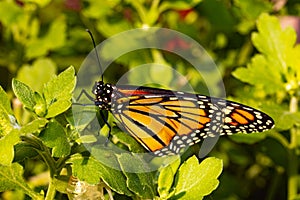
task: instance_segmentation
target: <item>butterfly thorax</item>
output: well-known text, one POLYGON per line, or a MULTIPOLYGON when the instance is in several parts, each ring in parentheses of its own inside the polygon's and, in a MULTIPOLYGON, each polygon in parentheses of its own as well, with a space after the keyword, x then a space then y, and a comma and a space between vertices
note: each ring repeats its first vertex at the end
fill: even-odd
POLYGON ((113 86, 110 84, 104 84, 103 81, 98 81, 97 83, 96 81, 93 91, 94 96, 95 94, 95 105, 99 107, 100 109, 105 110, 110 110, 111 108, 111 98, 113 90, 113 86))

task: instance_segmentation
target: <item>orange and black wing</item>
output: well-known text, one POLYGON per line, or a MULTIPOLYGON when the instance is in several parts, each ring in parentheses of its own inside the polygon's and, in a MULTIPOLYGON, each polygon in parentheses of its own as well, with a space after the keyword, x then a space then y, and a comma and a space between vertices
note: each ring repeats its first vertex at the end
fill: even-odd
POLYGON ((222 135, 228 135, 241 132, 249 133, 254 132, 261 132, 272 128, 274 124, 273 120, 267 115, 257 110, 247 106, 233 102, 201 95, 158 89, 144 87, 134 88, 127 87, 121 88, 114 88, 114 93, 112 96, 111 111, 122 127, 128 132, 141 144, 147 149, 157 155, 177 154, 183 148, 190 146, 198 142, 207 137, 214 137, 222 135))

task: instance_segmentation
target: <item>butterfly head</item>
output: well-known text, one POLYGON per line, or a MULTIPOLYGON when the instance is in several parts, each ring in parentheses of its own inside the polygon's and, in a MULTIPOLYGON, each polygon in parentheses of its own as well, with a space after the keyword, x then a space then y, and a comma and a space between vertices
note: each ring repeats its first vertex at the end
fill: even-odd
POLYGON ((103 81, 97 81, 94 86, 93 93, 95 96, 95 105, 99 107, 101 109, 106 110, 110 110, 111 106, 111 97, 113 89, 111 84, 104 84, 103 81))

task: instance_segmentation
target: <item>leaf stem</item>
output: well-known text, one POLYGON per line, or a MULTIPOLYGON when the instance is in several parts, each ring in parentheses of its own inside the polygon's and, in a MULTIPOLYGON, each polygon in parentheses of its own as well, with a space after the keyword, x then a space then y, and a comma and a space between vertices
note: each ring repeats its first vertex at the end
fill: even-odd
MULTIPOLYGON (((295 126, 290 130, 290 147, 288 150, 288 167, 287 171, 288 177, 288 200, 293 200, 297 196, 298 190, 297 172, 298 166, 298 160, 296 152, 297 144, 297 137, 300 133, 299 128, 295 126)), ((298 108, 298 98, 294 96, 293 95, 290 101, 290 112, 297 112, 298 108)))
POLYGON ((148 20, 146 20, 147 18, 146 11, 144 7, 143 6, 141 1, 130 1, 130 2, 137 12, 138 13, 142 23, 144 23, 148 20))
POLYGON ((151 4, 150 8, 145 8, 144 4, 143 6, 143 1, 137 0, 133 1, 130 1, 130 2, 137 12, 141 20, 142 24, 147 24, 150 26, 152 26, 155 21, 156 21, 159 15, 160 14, 156 12, 159 12, 158 5, 159 7, 160 0, 153 0, 151 4))
POLYGON ((53 200, 55 197, 56 192, 55 185, 53 183, 53 178, 51 178, 48 188, 47 193, 45 199, 46 200, 53 200))
POLYGON ((271 200, 276 199, 276 197, 277 191, 279 187, 282 180, 283 175, 285 170, 282 166, 275 166, 276 173, 274 175, 272 179, 271 184, 269 187, 269 191, 265 199, 267 200, 271 200))
POLYGON ((39 152, 39 153, 43 159, 44 161, 47 165, 49 169, 50 173, 51 180, 53 178, 56 173, 56 167, 54 159, 51 157, 50 152, 39 152))
POLYGON ((54 176, 57 175, 62 168, 64 159, 59 160, 58 164, 60 168, 58 169, 57 170, 56 162, 52 156, 48 148, 49 147, 44 146, 44 145, 40 139, 33 135, 28 135, 30 136, 22 136, 23 141, 25 142, 38 152, 37 153, 42 157, 42 158, 48 167, 48 168, 50 172, 50 181, 45 199, 48 200, 53 200, 55 196, 56 192, 55 185, 53 184, 54 176))

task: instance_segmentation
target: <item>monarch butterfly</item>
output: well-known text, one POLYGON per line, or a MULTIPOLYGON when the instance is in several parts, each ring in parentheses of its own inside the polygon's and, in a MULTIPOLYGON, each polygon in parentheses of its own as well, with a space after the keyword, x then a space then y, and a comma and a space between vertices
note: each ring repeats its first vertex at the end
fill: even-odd
POLYGON ((141 144, 148 150, 159 156, 178 153, 183 148, 198 143, 202 139, 209 137, 214 137, 220 135, 229 135, 240 132, 247 133, 267 131, 274 126, 274 121, 268 115, 253 108, 234 102, 222 99, 201 95, 154 88, 146 87, 140 87, 120 85, 116 86, 108 83, 104 85, 103 81, 96 82, 93 92, 95 96, 95 105, 101 109, 110 111, 124 129, 128 132, 141 144))
MULTIPOLYGON (((272 118, 266 114, 260 111, 245 105, 222 99, 202 95, 162 89, 147 87, 139 87, 127 85, 118 85, 118 86, 103 82, 103 74, 102 80, 95 83, 93 90, 95 96, 94 103, 101 110, 107 110, 111 112, 121 127, 138 141, 143 146, 149 151, 159 156, 174 154, 179 153, 181 149, 195 144, 208 137, 214 137, 222 135, 229 135, 241 132, 245 133, 260 132, 273 128, 274 122, 272 118)), ((91 33, 88 31, 91 37, 95 48, 95 43, 91 33)), ((99 58, 97 53, 97 60, 99 58)))

